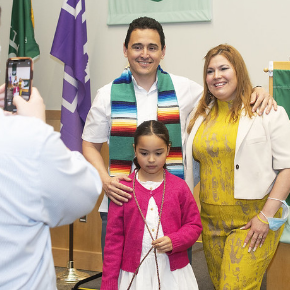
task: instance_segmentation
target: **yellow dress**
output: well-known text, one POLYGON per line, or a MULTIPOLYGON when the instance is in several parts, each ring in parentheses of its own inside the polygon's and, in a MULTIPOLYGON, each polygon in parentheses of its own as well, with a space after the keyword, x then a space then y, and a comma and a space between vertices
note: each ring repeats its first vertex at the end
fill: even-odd
POLYGON ((234 165, 235 147, 239 121, 232 123, 228 121, 229 116, 228 114, 231 103, 218 101, 218 113, 216 118, 211 120, 207 123, 203 122, 196 134, 193 143, 193 157, 200 162, 201 185, 200 189, 201 217, 203 228, 202 238, 204 250, 209 272, 212 281, 216 289, 235 289, 237 290, 260 289, 263 276, 276 250, 282 230, 274 231, 270 230, 262 247, 253 252, 248 253, 248 246, 242 248, 248 231, 239 229, 248 223, 247 222, 260 212, 268 196, 259 200, 243 200, 234 198, 234 165))

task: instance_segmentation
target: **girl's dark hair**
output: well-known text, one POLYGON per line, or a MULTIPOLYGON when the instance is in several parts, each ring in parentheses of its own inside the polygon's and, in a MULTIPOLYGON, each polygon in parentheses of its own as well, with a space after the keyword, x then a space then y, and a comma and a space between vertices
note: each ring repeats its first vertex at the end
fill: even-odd
MULTIPOLYGON (((146 121, 139 125, 136 130, 134 134, 134 141, 135 149, 136 149, 138 142, 140 136, 146 136, 155 135, 162 139, 168 147, 172 144, 171 143, 169 139, 169 134, 168 130, 165 125, 161 122, 153 120, 149 120, 151 121, 146 121)), ((138 162, 136 157, 134 157, 134 163, 137 169, 140 169, 140 166, 138 162)), ((166 168, 166 164, 164 164, 164 168, 166 168)))

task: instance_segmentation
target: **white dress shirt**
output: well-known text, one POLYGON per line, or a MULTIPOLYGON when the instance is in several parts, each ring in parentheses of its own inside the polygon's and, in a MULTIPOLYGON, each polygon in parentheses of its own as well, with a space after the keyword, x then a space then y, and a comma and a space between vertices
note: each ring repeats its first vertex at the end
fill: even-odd
POLYGON ((17 116, 5 116, 0 108, 0 242, 0 289, 43 290, 56 289, 56 280, 51 247, 50 227, 54 227, 71 223, 78 218, 89 213, 93 209, 101 191, 102 185, 98 173, 94 167, 86 161, 80 153, 68 150, 60 139, 59 133, 54 132, 52 128, 37 118, 17 116))
MULTIPOLYGON (((109 142, 111 126, 111 89, 112 83, 110 83, 99 89, 88 114, 82 137, 83 140, 93 143, 100 143, 109 142)), ((186 132, 187 119, 189 114, 197 104, 201 96, 203 89, 200 85, 192 81, 187 78, 170 74, 175 90, 179 106, 182 141, 183 148, 185 148, 186 132)), ((157 120, 157 99, 158 101, 157 80, 152 86, 148 92, 137 84, 134 78, 133 80, 134 87, 137 105, 137 125, 138 125, 147 120, 157 120)), ((108 212, 108 200, 105 194, 99 210, 101 212, 108 212)), ((185 154, 185 150, 183 150, 183 154, 185 154)))

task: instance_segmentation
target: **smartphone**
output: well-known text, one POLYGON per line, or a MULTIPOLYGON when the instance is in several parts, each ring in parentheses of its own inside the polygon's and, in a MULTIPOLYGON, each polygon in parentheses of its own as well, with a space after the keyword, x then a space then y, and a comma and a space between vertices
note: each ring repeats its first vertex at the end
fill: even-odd
POLYGON ((14 96, 18 95, 27 101, 29 100, 31 93, 33 73, 33 60, 28 57, 16 57, 8 59, 6 64, 5 91, 5 99, 4 110, 12 112, 16 112, 17 110, 13 104, 13 100, 14 96))

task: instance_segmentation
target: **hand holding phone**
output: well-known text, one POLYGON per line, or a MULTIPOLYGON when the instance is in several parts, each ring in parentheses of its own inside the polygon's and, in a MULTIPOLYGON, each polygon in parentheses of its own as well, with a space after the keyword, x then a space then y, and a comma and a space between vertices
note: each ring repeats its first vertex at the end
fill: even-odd
POLYGON ((33 73, 33 60, 28 57, 16 57, 14 58, 10 58, 7 60, 6 67, 5 90, 5 99, 4 110, 12 112, 16 112, 17 110, 13 103, 13 98, 16 96, 21 96, 24 100, 28 101, 30 97, 31 93, 33 73))
POLYGON ((5 84, 2 84, 0 87, 0 108, 4 108, 4 103, 5 89, 5 84))
POLYGON ((26 101, 19 96, 15 96, 14 99, 14 104, 16 105, 17 109, 17 115, 33 117, 40 119, 45 122, 45 107, 44 102, 38 91, 35 87, 33 87, 29 101, 26 101))

